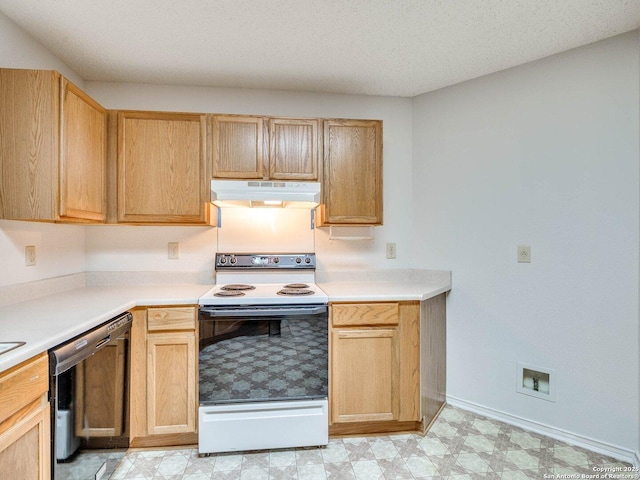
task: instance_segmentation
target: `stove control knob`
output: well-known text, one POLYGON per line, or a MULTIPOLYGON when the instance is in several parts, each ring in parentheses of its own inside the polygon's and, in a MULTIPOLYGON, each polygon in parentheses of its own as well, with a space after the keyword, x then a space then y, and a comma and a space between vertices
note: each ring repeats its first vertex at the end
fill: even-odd
POLYGON ((236 264, 237 262, 237 258, 234 256, 232 256, 230 260, 231 264, 236 264))
POLYGON ((311 259, 308 257, 305 258, 305 263, 308 264, 312 263, 311 262, 311 259))
POLYGON ((273 260, 274 263, 277 264, 281 261, 280 260, 279 257, 274 257, 273 260))
POLYGON ((303 260, 299 257, 295 257, 297 258, 295 260, 296 264, 300 264, 302 261, 303 260))
POLYGON ((220 256, 219 263, 223 265, 227 263, 227 258, 224 256, 222 256, 221 258, 220 256))

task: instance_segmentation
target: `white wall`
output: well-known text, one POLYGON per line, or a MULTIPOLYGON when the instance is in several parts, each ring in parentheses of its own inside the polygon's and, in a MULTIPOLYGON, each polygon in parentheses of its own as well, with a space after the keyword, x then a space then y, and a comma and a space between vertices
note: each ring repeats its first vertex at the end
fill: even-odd
MULTIPOLYGON (((84 228, 77 226, 66 226, 26 222, 0 221, 0 286, 8 285, 85 271, 84 249, 84 228), (37 265, 25 267, 24 246, 36 245, 37 265)), ((79 85, 83 84, 82 80, 50 52, 38 43, 4 15, 0 12, 0 66, 10 68, 56 69, 79 85)))
POLYGON ((80 87, 84 87, 84 80, 80 77, 56 56, 43 46, 5 15, 0 11, 0 66, 4 68, 17 68, 54 70, 58 71, 80 87))
POLYGON ((638 380, 639 148, 639 33, 631 33, 414 98, 414 249, 424 268, 453 269, 453 288, 448 302, 447 389, 452 397, 630 450, 638 451, 638 380), (553 403, 516 393, 516 365, 518 361, 555 369, 557 401, 553 403), (516 245, 531 245, 532 264, 516 264, 516 245))
MULTIPOLYGON (((411 242, 411 195, 412 129, 411 99, 403 98, 324 94, 259 90, 166 86, 96 82, 86 82, 85 90, 107 108, 267 115, 280 116, 365 118, 383 120, 384 192, 384 226, 375 228, 375 242, 355 242, 329 241, 327 229, 317 229, 315 241, 319 269, 338 268, 401 268, 409 266, 411 242), (398 255, 396 260, 386 260, 385 253, 385 242, 396 242, 398 255)), ((199 244, 189 238, 200 234, 198 229, 181 229, 179 234, 186 241, 190 241, 194 249, 193 255, 204 261, 200 265, 179 261, 166 262, 166 241, 176 233, 175 227, 153 228, 141 227, 107 227, 87 230, 87 270, 172 269, 212 269, 214 249, 207 241, 199 244), (139 242, 155 250, 156 254, 146 256, 147 262, 124 245, 132 235, 139 242), (118 245, 123 248, 113 255, 118 245)), ((213 233, 202 238, 213 238, 213 233)))

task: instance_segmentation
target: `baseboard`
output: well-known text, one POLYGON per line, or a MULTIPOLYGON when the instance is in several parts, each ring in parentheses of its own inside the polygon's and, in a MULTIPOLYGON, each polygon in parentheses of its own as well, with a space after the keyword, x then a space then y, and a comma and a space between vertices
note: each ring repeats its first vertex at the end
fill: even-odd
POLYGON ((487 407, 455 397, 447 395, 447 403, 452 406, 465 410, 512 425, 530 431, 544 435, 567 443, 576 446, 632 464, 635 466, 640 466, 640 452, 636 452, 564 430, 524 418, 487 407))

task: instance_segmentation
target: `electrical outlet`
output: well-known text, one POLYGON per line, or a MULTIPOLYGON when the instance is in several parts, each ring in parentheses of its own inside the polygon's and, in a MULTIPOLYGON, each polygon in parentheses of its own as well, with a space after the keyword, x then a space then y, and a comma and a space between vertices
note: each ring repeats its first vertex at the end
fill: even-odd
POLYGON ((28 266, 35 266, 36 264, 36 247, 34 246, 26 246, 25 249, 25 265, 28 266))
POLYGON ((168 245, 168 258, 171 259, 178 259, 179 257, 179 242, 169 242, 168 245))
POLYGON ((531 253, 530 246, 518 246, 517 249, 517 259, 518 263, 531 263, 531 253))
POLYGON ((396 257, 396 244, 394 243, 387 243, 386 246, 386 258, 389 259, 395 259, 396 257))

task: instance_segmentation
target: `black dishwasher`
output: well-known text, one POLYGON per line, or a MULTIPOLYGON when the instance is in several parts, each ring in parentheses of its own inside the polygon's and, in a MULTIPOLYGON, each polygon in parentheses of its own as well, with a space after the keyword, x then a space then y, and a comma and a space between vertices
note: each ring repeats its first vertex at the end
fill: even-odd
POLYGON ((50 350, 49 355, 50 377, 52 478, 56 480, 71 479, 107 479, 129 446, 128 424, 127 418, 129 335, 133 316, 126 312, 50 350))

